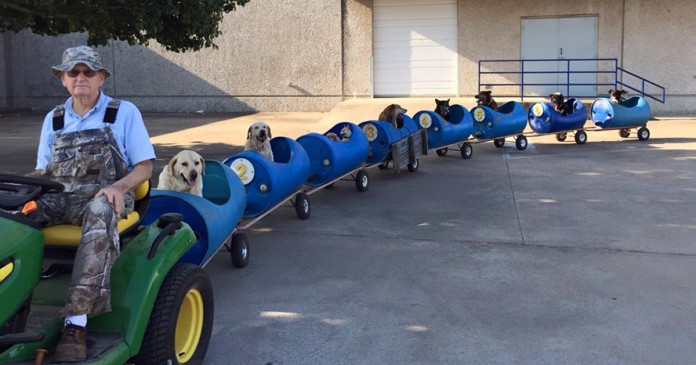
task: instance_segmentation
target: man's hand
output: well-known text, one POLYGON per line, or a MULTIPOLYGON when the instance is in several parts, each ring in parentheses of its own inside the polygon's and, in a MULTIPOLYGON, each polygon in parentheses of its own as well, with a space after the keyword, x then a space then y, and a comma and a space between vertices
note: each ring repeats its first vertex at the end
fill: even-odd
POLYGON ((125 200, 125 194, 134 189, 140 184, 149 179, 151 175, 153 167, 152 160, 145 160, 135 165, 133 170, 123 178, 112 185, 101 189, 97 193, 94 197, 105 196, 107 200, 114 208, 116 214, 119 217, 124 208, 125 200))
POLYGON ((105 196, 107 200, 113 207, 115 211, 117 217, 119 217, 124 208, 125 194, 126 193, 113 186, 110 186, 100 189, 95 196, 96 197, 105 196))

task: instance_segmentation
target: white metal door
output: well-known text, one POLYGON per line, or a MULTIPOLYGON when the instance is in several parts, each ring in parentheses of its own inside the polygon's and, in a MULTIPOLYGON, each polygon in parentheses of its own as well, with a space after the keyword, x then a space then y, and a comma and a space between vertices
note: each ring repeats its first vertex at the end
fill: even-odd
POLYGON ((457 94, 457 0, 374 0, 373 13, 374 96, 451 96, 457 94))
POLYGON ((595 84, 597 79, 595 73, 565 73, 569 69, 573 71, 596 71, 597 67, 596 62, 584 61, 530 61, 534 59, 564 59, 597 58, 597 50, 596 17, 569 17, 565 18, 522 19, 521 55, 523 60, 531 60, 523 63, 525 71, 538 72, 553 72, 551 73, 533 73, 525 75, 525 85, 524 96, 546 96, 552 92, 559 91, 568 96, 593 96, 597 94, 597 88, 593 85, 577 85, 569 86, 565 84, 595 84))

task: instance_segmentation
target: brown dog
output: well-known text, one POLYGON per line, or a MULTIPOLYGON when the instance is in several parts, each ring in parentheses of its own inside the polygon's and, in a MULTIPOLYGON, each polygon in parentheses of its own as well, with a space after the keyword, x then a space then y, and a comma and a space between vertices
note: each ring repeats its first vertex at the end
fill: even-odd
POLYGON ((475 97, 477 101, 477 105, 486 106, 492 109, 497 111, 498 107, 497 103, 491 96, 492 92, 487 90, 485 91, 481 91, 479 94, 475 95, 475 97))
POLYGON ((399 128, 399 124, 403 125, 403 119, 402 114, 408 111, 397 104, 391 104, 382 111, 378 118, 379 121, 383 121, 391 123, 395 128, 399 128), (401 123, 398 122, 401 121, 401 123))
POLYGON ((550 101, 555 110, 564 116, 569 114, 573 112, 573 106, 570 101, 566 101, 564 96, 561 92, 556 92, 549 95, 550 101))
POLYGON ((450 107, 449 103, 450 99, 445 100, 441 100, 435 99, 436 105, 434 112, 438 114, 443 117, 444 120, 448 121, 449 119, 449 113, 450 107))

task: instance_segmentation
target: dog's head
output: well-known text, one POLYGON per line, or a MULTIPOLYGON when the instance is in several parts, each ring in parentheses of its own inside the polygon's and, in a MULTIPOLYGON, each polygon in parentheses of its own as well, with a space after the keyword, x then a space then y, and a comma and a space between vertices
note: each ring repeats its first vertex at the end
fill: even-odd
POLYGON ((407 110, 399 105, 397 104, 391 104, 390 106, 392 115, 396 116, 400 116, 399 115, 407 112, 407 110))
POLYGON ((614 89, 610 89, 608 93, 609 93, 610 100, 611 99, 615 101, 621 101, 623 98, 623 94, 625 94, 627 92, 623 90, 614 89))
POLYGON ((348 139, 352 137, 352 132, 349 124, 345 124, 342 128, 340 132, 340 134, 344 139, 348 139))
POLYGON ((564 104, 564 96, 561 92, 556 92, 549 95, 550 101, 553 106, 558 109, 560 107, 564 104))
POLYGON ((490 104, 491 100, 492 100, 491 91, 487 90, 485 91, 481 91, 479 94, 475 95, 475 97, 477 101, 477 105, 486 105, 490 104))
POLYGON ((191 150, 183 150, 173 157, 168 164, 173 177, 181 180, 190 186, 195 186, 198 180, 205 169, 205 163, 203 157, 196 152, 191 150))
POLYGON ((262 121, 257 121, 250 126, 248 130, 247 139, 249 141, 256 145, 260 145, 264 143, 268 139, 272 138, 270 126, 266 123, 262 121))
POLYGON ((436 107, 435 112, 443 116, 443 117, 447 117, 449 115, 450 103, 449 105, 450 99, 445 100, 441 100, 435 99, 436 105, 436 107))

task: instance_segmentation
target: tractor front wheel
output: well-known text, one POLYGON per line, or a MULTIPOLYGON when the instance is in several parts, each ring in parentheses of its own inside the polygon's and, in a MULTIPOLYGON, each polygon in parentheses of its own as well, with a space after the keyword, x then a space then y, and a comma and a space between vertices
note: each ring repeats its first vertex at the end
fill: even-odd
POLYGON ((162 284, 147 326, 139 354, 133 358, 132 362, 139 365, 182 364, 201 364, 207 351, 211 335, 214 316, 214 306, 213 291, 210 279, 204 270, 196 265, 184 263, 178 263, 170 271, 162 284))

